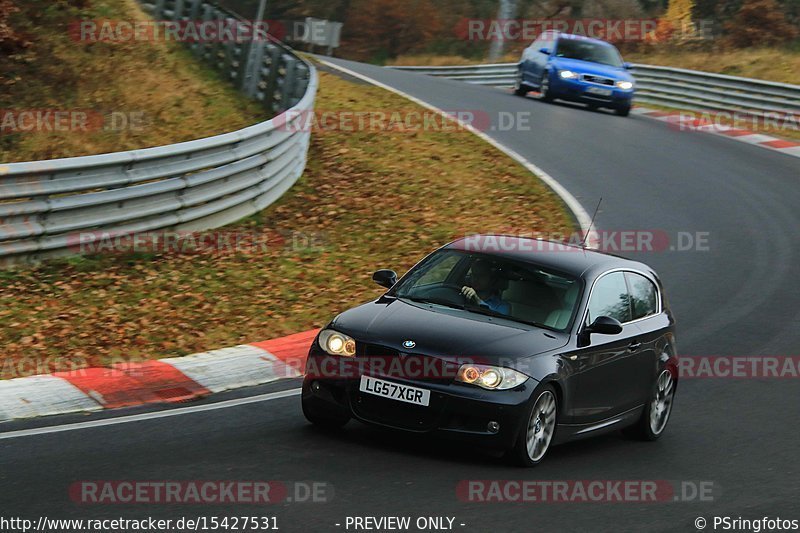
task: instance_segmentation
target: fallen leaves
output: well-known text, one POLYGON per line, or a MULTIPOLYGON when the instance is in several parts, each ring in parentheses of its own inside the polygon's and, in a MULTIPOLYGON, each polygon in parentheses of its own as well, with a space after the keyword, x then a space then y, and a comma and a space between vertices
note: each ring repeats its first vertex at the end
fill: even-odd
MULTIPOLYGON (((98 364, 186 354, 246 342, 262 340, 325 325, 336 313, 377 296, 381 291, 371 280, 371 273, 378 268, 395 268, 400 274, 433 249, 464 233, 501 231, 505 233, 568 232, 573 228, 557 197, 525 170, 472 135, 440 132, 335 132, 312 136, 308 166, 302 179, 277 203, 261 213, 218 231, 246 235, 238 249, 206 250, 189 254, 112 255, 54 260, 32 269, 0 272, 0 337, 4 378, 36 373, 49 366, 98 364)), ((385 110, 410 109, 407 101, 377 88, 356 85, 324 73, 317 106, 321 109, 385 110)))

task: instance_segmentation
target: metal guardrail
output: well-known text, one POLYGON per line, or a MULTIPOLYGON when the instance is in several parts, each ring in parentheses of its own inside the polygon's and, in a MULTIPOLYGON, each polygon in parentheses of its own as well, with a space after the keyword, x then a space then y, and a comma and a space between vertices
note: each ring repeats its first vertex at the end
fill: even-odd
MULTIPOLYGON (((313 107, 318 82, 315 68, 279 44, 260 42, 260 58, 276 58, 272 64, 260 63, 258 95, 274 109, 292 103, 290 111, 267 121, 236 131, 198 140, 145 149, 99 155, 0 165, 0 265, 41 260, 50 256, 76 253, 82 244, 105 238, 159 230, 196 231, 222 226, 264 209, 293 185, 305 168, 310 132, 299 122, 313 107), (275 87, 274 98, 268 87, 275 87)), ((233 82, 239 78, 232 58, 242 58, 244 53, 225 43, 202 46, 202 56, 218 60, 219 68, 230 72, 233 82)), ((159 1, 154 8, 156 15, 171 9, 178 17, 180 5, 211 12, 209 6, 193 0, 159 1)))
POLYGON ((423 74, 457 80, 475 84, 502 87, 509 87, 514 84, 517 67, 517 63, 500 63, 496 64, 469 65, 463 66, 437 66, 433 67, 423 66, 404 66, 390 67, 399 70, 417 72, 423 74))
MULTIPOLYGON (((245 42, 237 42, 233 39, 213 41, 188 43, 189 47, 195 55, 213 67, 225 78, 250 97, 262 102, 270 112, 284 111, 297 103, 305 92, 308 76, 309 66, 293 54, 283 45, 270 37, 260 40, 250 39, 245 42)), ((143 8, 157 20, 165 21, 201 23, 215 21, 224 21, 232 26, 249 24, 242 17, 207 0, 155 0, 155 4, 143 2, 143 8)))
MULTIPOLYGON (((795 117, 793 121, 784 121, 787 126, 797 128, 797 116, 800 112, 800 86, 668 67, 634 64, 632 72, 637 82, 635 101, 639 103, 647 103, 681 109, 727 112, 734 112, 755 117, 795 117)), ((517 69, 517 63, 431 67, 392 67, 399 69, 489 86, 508 87, 513 85, 517 69)))

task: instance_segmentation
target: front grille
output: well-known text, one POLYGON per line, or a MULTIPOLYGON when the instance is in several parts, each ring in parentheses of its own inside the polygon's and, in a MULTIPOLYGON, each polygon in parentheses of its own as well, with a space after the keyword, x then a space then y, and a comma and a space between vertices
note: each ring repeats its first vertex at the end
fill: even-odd
MULTIPOLYGON (((365 364, 361 367, 365 373, 379 378, 424 388, 426 384, 450 384, 458 371, 458 365, 433 357, 421 354, 407 353, 382 345, 365 343, 357 347, 357 355, 365 364)), ((429 431, 439 426, 442 412, 447 397, 435 390, 431 390, 430 403, 425 407, 361 392, 359 388, 360 376, 349 384, 350 403, 355 414, 366 421, 414 431, 429 431)))
POLYGON ((399 355, 399 351, 395 349, 377 344, 362 343, 358 343, 356 352, 358 356, 371 357, 390 357, 399 355))
POLYGON ((615 82, 614 80, 609 78, 598 76, 591 75, 587 74, 583 74, 583 80, 586 82, 598 84, 608 86, 614 86, 615 82))
POLYGON ((441 395, 432 391, 429 406, 421 406, 360 392, 357 385, 351 389, 350 403, 355 414, 366 421, 414 431, 429 431, 438 427, 441 416, 446 399, 441 395))

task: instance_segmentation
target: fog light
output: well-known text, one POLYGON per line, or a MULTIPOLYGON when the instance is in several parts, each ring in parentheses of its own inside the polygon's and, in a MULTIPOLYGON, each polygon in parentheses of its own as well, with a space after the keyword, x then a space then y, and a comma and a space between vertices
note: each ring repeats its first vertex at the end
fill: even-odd
POLYGON ((491 433, 495 433, 499 432, 500 426, 499 422, 494 421, 490 421, 487 425, 487 430, 491 433))

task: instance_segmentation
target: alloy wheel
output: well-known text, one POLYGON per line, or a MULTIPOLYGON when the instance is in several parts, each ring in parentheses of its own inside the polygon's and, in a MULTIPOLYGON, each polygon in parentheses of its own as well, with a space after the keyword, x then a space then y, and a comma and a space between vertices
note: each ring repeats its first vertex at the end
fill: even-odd
POLYGON ((668 421, 671 411, 674 394, 674 382, 670 370, 664 370, 660 375, 656 384, 656 390, 651 401, 650 412, 650 429, 654 435, 659 435, 664 429, 668 421))
POLYGON ((533 408, 527 429, 527 450, 529 458, 536 463, 543 458, 548 449, 554 433, 556 422, 556 402, 554 394, 550 391, 546 390, 538 397, 533 408))

